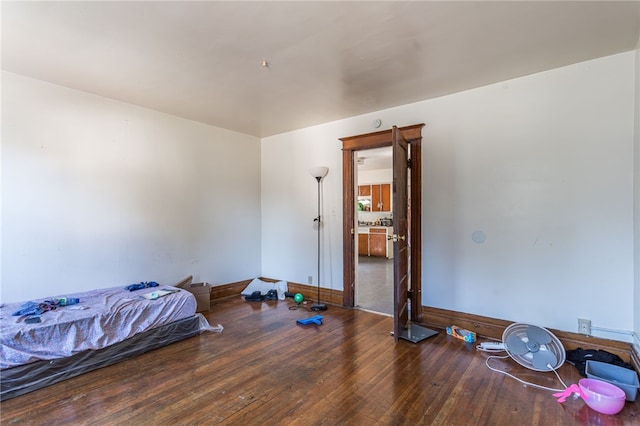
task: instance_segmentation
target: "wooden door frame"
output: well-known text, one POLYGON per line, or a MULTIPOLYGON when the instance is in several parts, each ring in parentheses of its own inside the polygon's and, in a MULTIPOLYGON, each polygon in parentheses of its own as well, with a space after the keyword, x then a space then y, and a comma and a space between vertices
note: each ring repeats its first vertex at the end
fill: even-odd
MULTIPOLYGON (((384 147, 392 145, 392 129, 371 133, 341 138, 343 154, 343 307, 354 307, 355 291, 355 196, 355 184, 354 157, 356 151, 384 147)), ((411 322, 422 322, 421 251, 421 175, 422 159, 421 148, 423 123, 410 126, 398 128, 409 143, 411 159, 410 180, 410 237, 411 246, 410 250, 411 296, 411 322)))

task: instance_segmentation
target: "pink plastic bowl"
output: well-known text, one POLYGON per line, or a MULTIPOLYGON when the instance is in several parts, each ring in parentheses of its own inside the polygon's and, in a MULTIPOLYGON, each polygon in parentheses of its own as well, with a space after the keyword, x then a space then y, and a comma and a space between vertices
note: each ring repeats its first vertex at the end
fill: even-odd
POLYGON ((586 378, 579 380, 578 384, 585 396, 584 401, 589 407, 601 413, 611 415, 619 413, 624 407, 626 396, 623 390, 612 384, 599 380, 586 378))

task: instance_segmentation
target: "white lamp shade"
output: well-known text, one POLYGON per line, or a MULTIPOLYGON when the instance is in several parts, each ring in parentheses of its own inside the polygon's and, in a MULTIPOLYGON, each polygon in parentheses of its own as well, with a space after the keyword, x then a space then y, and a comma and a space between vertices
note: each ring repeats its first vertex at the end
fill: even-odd
POLYGON ((327 175, 329 170, 329 168, 324 166, 317 166, 309 168, 309 172, 313 177, 317 179, 321 179, 327 175))

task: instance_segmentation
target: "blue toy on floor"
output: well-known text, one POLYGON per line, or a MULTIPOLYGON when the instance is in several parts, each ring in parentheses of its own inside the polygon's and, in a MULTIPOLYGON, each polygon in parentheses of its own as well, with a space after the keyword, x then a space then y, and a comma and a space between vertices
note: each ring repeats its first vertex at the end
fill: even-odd
POLYGON ((296 322, 299 324, 307 325, 308 324, 313 324, 322 325, 322 322, 323 316, 319 315, 315 315, 315 316, 304 319, 298 319, 296 322))

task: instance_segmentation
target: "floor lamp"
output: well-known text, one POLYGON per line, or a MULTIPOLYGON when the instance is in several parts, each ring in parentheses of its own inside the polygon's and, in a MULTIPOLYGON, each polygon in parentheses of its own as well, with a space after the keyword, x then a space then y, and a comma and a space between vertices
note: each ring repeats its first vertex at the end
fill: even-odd
POLYGON ((322 311, 327 310, 326 304, 320 302, 320 244, 321 220, 320 207, 321 197, 320 199, 321 188, 320 184, 322 179, 327 175, 329 170, 328 167, 318 166, 309 169, 309 173, 317 180, 317 195, 318 199, 317 206, 317 216, 314 220, 317 224, 317 292, 318 290, 317 298, 317 302, 310 307, 311 311, 322 311))

